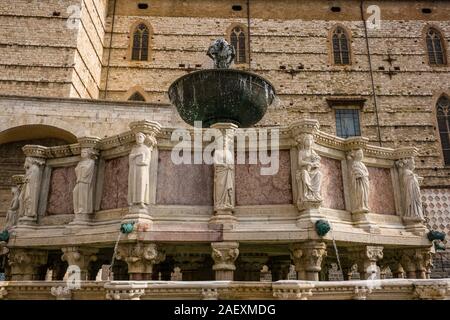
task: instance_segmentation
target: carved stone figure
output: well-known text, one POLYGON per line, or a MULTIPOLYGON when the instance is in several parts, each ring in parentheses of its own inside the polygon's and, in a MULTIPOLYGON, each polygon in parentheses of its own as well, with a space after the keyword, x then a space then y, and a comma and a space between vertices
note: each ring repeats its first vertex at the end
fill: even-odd
POLYGON ((149 202, 149 174, 151 155, 151 149, 143 143, 146 138, 145 133, 139 132, 135 134, 136 141, 136 145, 133 147, 129 156, 129 168, 128 191, 128 202, 130 206, 137 205, 141 208, 144 208, 149 202))
POLYGON ((230 145, 232 144, 232 136, 227 134, 223 136, 224 138, 224 148, 215 150, 214 155, 215 180, 214 189, 214 204, 216 210, 225 210, 233 208, 235 203, 234 190, 234 159, 233 154, 230 149, 230 145))
POLYGON ((363 150, 358 148, 350 157, 350 159, 353 159, 351 167, 351 173, 353 189, 353 212, 363 213, 364 212, 369 212, 369 173, 367 168, 363 162, 363 150))
POLYGON ((404 203, 404 213, 403 217, 410 220, 424 221, 423 211, 420 188, 419 183, 419 177, 414 173, 415 165, 414 158, 410 158, 408 159, 401 160, 397 162, 397 163, 401 169, 401 173, 400 177, 402 186, 404 203))
POLYGON ((76 185, 73 191, 73 196, 74 214, 91 213, 93 210, 93 181, 94 173, 95 169, 94 150, 90 148, 83 148, 81 151, 81 160, 78 164, 75 169, 77 180, 76 185))
POLYGON ((20 200, 20 196, 21 190, 20 186, 13 186, 11 189, 12 194, 12 198, 9 209, 8 209, 6 217, 6 221, 5 225, 6 229, 9 229, 16 225, 18 220, 19 214, 20 200))
POLYGON ((19 210, 21 216, 33 218, 37 217, 38 198, 41 180, 41 169, 40 167, 44 164, 44 160, 36 158, 31 157, 27 157, 24 164, 25 172, 23 191, 21 195, 20 209, 19 210))
POLYGON ((297 202, 300 207, 303 202, 322 202, 321 191, 321 179, 322 175, 320 171, 320 157, 313 149, 314 140, 312 134, 306 134, 302 136, 301 135, 299 143, 300 149, 298 153, 298 168, 296 176, 298 187, 298 197, 297 202))
POLYGON ((215 40, 212 45, 208 48, 207 54, 214 62, 214 68, 224 69, 228 69, 232 62, 235 56, 235 48, 222 38, 218 38, 220 39, 215 40))

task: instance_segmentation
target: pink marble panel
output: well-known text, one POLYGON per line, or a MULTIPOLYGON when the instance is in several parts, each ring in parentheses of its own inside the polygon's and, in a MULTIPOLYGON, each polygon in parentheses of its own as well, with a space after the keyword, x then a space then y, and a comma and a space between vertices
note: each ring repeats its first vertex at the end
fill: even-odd
POLYGON ((54 168, 51 174, 49 192, 47 206, 47 214, 50 215, 69 214, 73 213, 73 200, 72 193, 76 183, 75 167, 68 167, 54 168))
POLYGON ((369 201, 369 205, 370 211, 375 213, 382 214, 389 214, 396 215, 395 205, 394 194, 390 170, 385 168, 368 167, 369 175, 369 184, 370 188, 369 201))
POLYGON ((236 205, 258 205, 281 204, 292 204, 293 202, 291 183, 291 175, 290 152, 287 150, 280 150, 279 157, 279 171, 274 175, 260 175, 261 164, 236 164, 235 178, 236 190, 236 205))
POLYGON ((322 192, 323 202, 322 206, 326 208, 345 210, 345 205, 342 174, 341 166, 341 162, 338 160, 322 157, 321 162, 322 182, 321 186, 322 188, 322 192))
POLYGON ((204 205, 213 206, 213 195, 214 173, 212 165, 200 164, 181 164, 177 165, 172 162, 171 157, 171 151, 161 150, 160 149, 158 163, 157 186, 157 193, 156 200, 157 204, 176 205, 204 205))
POLYGON ((103 188, 100 207, 102 211, 110 209, 127 207, 128 205, 127 201, 128 189, 128 173, 129 169, 128 156, 125 156, 105 161, 105 166, 103 188))

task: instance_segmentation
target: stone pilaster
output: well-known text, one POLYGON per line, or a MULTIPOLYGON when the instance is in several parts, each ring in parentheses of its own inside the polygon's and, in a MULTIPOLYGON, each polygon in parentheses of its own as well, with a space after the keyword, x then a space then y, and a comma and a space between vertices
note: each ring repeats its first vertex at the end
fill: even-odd
POLYGON ((235 262, 239 254, 239 243, 235 242, 218 242, 214 243, 211 243, 212 249, 212 257, 215 263, 213 266, 213 270, 215 271, 215 280, 227 280, 232 281, 234 278, 234 272, 236 269, 235 262))
POLYGON ((146 243, 138 242, 134 243, 122 244, 118 246, 116 258, 118 260, 122 260, 126 262, 128 266, 128 272, 131 280, 152 280, 153 265, 157 264, 165 260, 165 254, 159 250, 156 244, 152 243, 146 243))
POLYGON ((39 267, 47 263, 47 252, 38 250, 25 249, 21 248, 11 248, 9 254, 9 264, 11 268, 11 281, 26 281, 39 280, 39 267))
POLYGON ((80 270, 80 280, 88 280, 88 266, 91 261, 96 261, 96 255, 95 255, 98 251, 98 249, 78 247, 76 246, 72 246, 70 247, 65 247, 61 249, 63 253, 61 259, 67 262, 69 266, 68 268, 71 268, 71 266, 77 266, 80 270))
POLYGON ((323 242, 311 241, 309 242, 299 243, 291 245, 291 257, 294 263, 297 273, 299 280, 319 281, 319 274, 322 268, 322 264, 323 258, 327 256, 326 248, 326 244, 323 242))
POLYGON ((349 259, 358 265, 358 270, 361 279, 369 279, 373 274, 377 272, 377 262, 383 258, 383 246, 365 246, 361 247, 349 248, 349 259))

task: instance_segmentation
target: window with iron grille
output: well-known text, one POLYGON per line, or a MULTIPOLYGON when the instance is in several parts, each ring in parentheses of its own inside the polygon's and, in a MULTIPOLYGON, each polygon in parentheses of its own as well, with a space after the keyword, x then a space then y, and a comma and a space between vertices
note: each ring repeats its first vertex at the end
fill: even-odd
POLYGON ((144 24, 142 23, 138 25, 133 33, 132 59, 138 61, 148 61, 149 37, 149 28, 144 24))
POLYGON ((335 109, 336 119, 336 132, 337 136, 344 138, 355 136, 360 136, 361 134, 360 130, 359 111, 358 109, 335 109))
POLYGON ((350 57, 349 42, 346 33, 343 28, 337 27, 334 31, 332 37, 332 48, 333 52, 334 64, 341 65, 350 65, 350 57))
POLYGON ((430 28, 427 33, 426 38, 426 42, 429 60, 430 65, 446 65, 445 52, 443 45, 442 37, 438 31, 432 28, 430 28))
POLYGON ((232 29, 230 36, 230 41, 231 45, 235 48, 236 54, 235 59, 235 63, 238 64, 246 63, 246 36, 243 28, 238 26, 232 29))
POLYGON ((444 161, 445 165, 450 165, 450 102, 449 98, 445 97, 441 97, 437 103, 437 120, 438 124, 442 150, 443 151, 444 161))

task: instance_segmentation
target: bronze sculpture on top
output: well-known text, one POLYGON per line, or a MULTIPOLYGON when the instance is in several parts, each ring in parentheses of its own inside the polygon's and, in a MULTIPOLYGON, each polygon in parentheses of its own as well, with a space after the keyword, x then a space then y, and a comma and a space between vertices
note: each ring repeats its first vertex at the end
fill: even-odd
POLYGON ((235 57, 235 49, 223 39, 216 39, 209 48, 207 54, 214 62, 214 69, 209 69, 192 72, 177 79, 169 88, 169 97, 183 120, 193 126, 195 121, 201 121, 203 127, 208 127, 216 123, 232 123, 240 127, 249 127, 260 121, 275 97, 275 91, 271 83, 256 74, 241 70, 229 69, 235 57))

